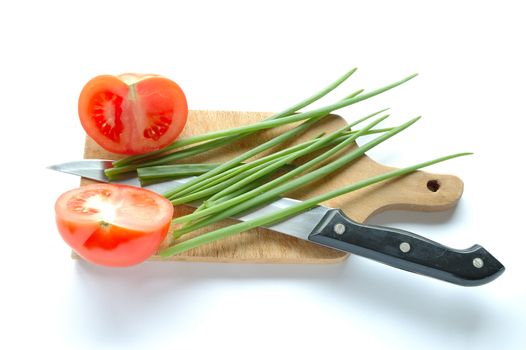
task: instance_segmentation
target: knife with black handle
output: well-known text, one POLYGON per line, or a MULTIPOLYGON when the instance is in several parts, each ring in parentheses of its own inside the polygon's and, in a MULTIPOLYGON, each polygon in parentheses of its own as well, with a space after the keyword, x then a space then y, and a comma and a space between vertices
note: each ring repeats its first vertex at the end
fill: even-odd
MULTIPOLYGON (((485 284, 495 279, 503 273, 505 269, 503 265, 481 246, 475 245, 467 249, 453 249, 413 233, 398 229, 357 223, 346 216, 341 210, 321 206, 317 206, 307 211, 266 227, 266 228, 331 248, 355 254, 401 269, 463 286, 476 286, 485 284)), ((103 182, 109 182, 104 173, 104 169, 112 166, 111 161, 99 160, 83 160, 50 166, 51 169, 76 175, 103 182)), ((299 203, 296 199, 281 198, 272 203, 235 217, 241 221, 247 221, 299 203)), ((190 178, 173 180, 150 185, 144 188, 160 193, 187 182, 190 178)), ((137 177, 130 177, 116 182, 138 187, 142 187, 137 177)))
POLYGON ((466 249, 453 249, 413 233, 399 229, 357 223, 349 218, 339 209, 330 209, 309 235, 308 240, 322 245, 362 256, 401 269, 460 285, 467 286, 475 286, 487 283, 498 277, 504 270, 504 266, 479 244, 466 249))

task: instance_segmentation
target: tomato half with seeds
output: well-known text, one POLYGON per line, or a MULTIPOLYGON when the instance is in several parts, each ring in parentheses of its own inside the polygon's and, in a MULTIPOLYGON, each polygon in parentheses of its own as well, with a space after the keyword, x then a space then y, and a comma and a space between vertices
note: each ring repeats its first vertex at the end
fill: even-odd
POLYGON ((173 206, 167 199, 158 194, 148 190, 124 185, 110 184, 92 184, 66 192, 59 197, 55 205, 56 221, 60 234, 73 250, 86 260, 96 264, 107 266, 128 266, 137 264, 147 259, 155 253, 166 236, 169 229, 173 213, 173 206))
POLYGON ((174 82, 164 77, 153 75, 124 74, 118 76, 104 75, 96 77, 89 81, 82 90, 79 98, 78 111, 81 123, 87 134, 106 150, 113 153, 132 155, 157 150, 170 144, 180 135, 186 123, 188 111, 186 98, 181 88, 174 82))

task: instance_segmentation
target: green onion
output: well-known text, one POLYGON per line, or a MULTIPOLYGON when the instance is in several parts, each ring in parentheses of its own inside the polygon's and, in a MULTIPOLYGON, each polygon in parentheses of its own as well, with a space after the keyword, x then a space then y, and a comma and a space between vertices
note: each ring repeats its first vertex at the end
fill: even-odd
MULTIPOLYGON (((303 123, 295 128, 288 131, 256 147, 249 151, 230 160, 218 167, 178 187, 164 193, 164 196, 170 199, 174 199, 176 196, 180 196, 202 186, 206 183, 205 181, 223 172, 256 155, 287 140, 293 137, 307 129, 314 123, 318 121, 322 116, 303 123)), ((347 126, 349 128, 356 125, 365 120, 388 109, 383 109, 368 116, 361 118, 347 126)))
POLYGON ((168 191, 163 195, 168 198, 169 198, 192 186, 197 184, 204 180, 221 173, 260 153, 281 143, 295 136, 304 131, 324 116, 318 116, 310 120, 309 120, 294 128, 264 143, 257 146, 249 151, 226 162, 214 169, 172 190, 168 191))
MULTIPOLYGON (((359 133, 352 134, 334 148, 298 167, 292 171, 273 181, 261 189, 261 191, 284 182, 327 159, 349 145, 364 133, 388 117, 388 114, 386 116, 379 118, 358 132, 359 133)), ((315 143, 296 154, 296 153, 282 160, 283 163, 291 162, 300 156, 308 154, 322 146, 323 146, 337 138, 346 130, 352 126, 350 125, 337 131, 332 134, 320 139, 315 143)), ((228 194, 228 193, 233 192, 249 183, 258 177, 264 175, 264 171, 268 171, 274 166, 276 166, 280 163, 276 163, 268 168, 246 177, 233 185, 217 193, 209 199, 212 200, 228 194)), ((377 112, 363 118, 352 124, 356 124, 378 114, 377 112)))
MULTIPOLYGON (((351 76, 358 68, 353 68, 323 89, 306 99, 278 113, 271 116, 266 120, 278 119, 290 115, 320 99, 332 91, 339 86, 351 76)), ((193 138, 186 138, 187 141, 181 142, 182 140, 174 142, 173 144, 160 150, 151 152, 145 154, 127 157, 112 163, 116 167, 138 162, 150 157, 182 146, 180 144, 189 144, 194 142, 187 143, 193 138)), ((232 142, 240 138, 236 136, 230 136, 230 141, 232 142)), ((355 92, 353 96, 360 94, 363 90, 359 90, 361 91, 355 92)), ((240 137, 246 136, 245 134, 240 137)))
MULTIPOLYGON (((329 174, 347 164, 363 154, 370 149, 400 132, 416 122, 421 117, 417 117, 372 140, 364 145, 352 151, 331 163, 309 173, 270 190, 267 187, 270 183, 233 199, 221 203, 217 205, 198 212, 195 212, 172 220, 172 223, 181 223, 188 220, 193 220, 204 217, 208 215, 223 212, 230 207, 238 205, 254 207, 258 201, 262 201, 267 197, 271 198, 290 191, 329 174)), ((284 176, 296 171, 296 169, 284 176)))
POLYGON ((415 77, 418 74, 414 74, 401 80, 365 94, 361 94, 352 98, 339 101, 330 105, 307 112, 300 113, 295 115, 271 120, 265 120, 261 122, 250 125, 199 135, 194 136, 190 138, 179 140, 170 145, 164 149, 169 150, 187 145, 221 137, 228 136, 248 131, 257 131, 282 125, 298 121, 324 116, 332 112, 348 106, 375 96, 400 85, 415 77))
POLYGON ((167 198, 174 199, 189 193, 194 193, 195 191, 202 190, 222 182, 234 176, 261 164, 269 162, 300 150, 315 142, 317 138, 292 147, 287 148, 275 153, 266 156, 251 162, 233 167, 220 173, 214 175, 202 180, 195 184, 184 189, 182 189, 167 198))
MULTIPOLYGON (((284 182, 334 155, 352 143, 358 135, 353 135, 329 151, 300 166, 288 173, 258 188, 243 194, 238 198, 233 199, 226 204, 231 204, 229 208, 224 208, 217 214, 209 216, 197 222, 193 222, 192 225, 187 224, 189 220, 195 221, 196 220, 188 215, 199 216, 206 210, 202 209, 193 213, 179 218, 180 220, 186 222, 183 226, 176 230, 172 233, 175 238, 228 217, 236 215, 250 208, 257 207, 266 204, 275 200, 283 193, 292 191, 336 170, 340 167, 350 162, 364 153, 370 147, 374 147, 375 140, 371 141, 372 146, 364 145, 364 149, 358 149, 342 158, 347 158, 343 162, 340 158, 340 164, 329 164, 324 167, 327 171, 323 172, 323 168, 316 170, 322 175, 317 175, 303 176, 283 185, 284 182)), ((362 131, 372 127, 388 117, 385 116, 373 122, 363 129, 362 131)), ((399 131, 406 129, 401 126, 399 131)), ((208 204, 207 209, 213 207, 208 204)))
MULTIPOLYGON (((280 151, 239 167, 236 167, 234 171, 227 170, 227 174, 222 173, 206 178, 191 186, 184 189, 180 190, 168 197, 170 200, 174 200, 173 205, 177 204, 186 203, 186 199, 180 198, 186 194, 201 189, 210 187, 211 182, 213 184, 219 183, 254 166, 288 155, 285 160, 282 159, 280 164, 274 164, 253 175, 241 180, 237 185, 236 189, 230 189, 233 191, 245 184, 260 176, 265 175, 265 172, 269 172, 283 165, 291 162, 297 158, 324 147, 353 126, 386 110, 384 109, 362 118, 346 126, 335 133, 323 138, 318 138, 280 151)), ((358 133, 355 138, 369 130, 368 128, 358 133)), ((188 198, 195 200, 193 196, 188 198)), ((201 193, 210 193, 210 191, 201 193)))
POLYGON ((201 209, 206 209, 206 208, 228 200, 234 198, 259 187, 263 185, 269 178, 273 174, 271 174, 264 177, 257 179, 251 183, 233 192, 227 194, 223 196, 217 198, 213 200, 211 199, 206 200, 200 207, 196 208, 196 211, 201 209))
MULTIPOLYGON (((202 205, 198 207, 195 211, 199 211, 205 209, 206 209, 207 205, 214 205, 214 203, 219 203, 238 196, 244 193, 252 190, 262 185, 268 181, 268 179, 272 177, 275 173, 271 173, 256 180, 244 187, 236 191, 217 199, 213 201, 208 200, 202 203, 202 205)), ((286 171, 294 168, 294 166, 288 164, 280 168, 286 171)), ((188 221, 181 225, 181 228, 192 225, 192 221, 188 221)))
POLYGON ((141 167, 148 167, 162 165, 203 153, 212 149, 217 148, 230 143, 225 137, 220 139, 214 140, 178 151, 169 154, 158 159, 152 160, 146 162, 109 168, 105 170, 105 175, 111 180, 117 179, 120 174, 124 174, 135 170, 141 167))
MULTIPOLYGON (((224 172, 203 180, 174 194, 174 195, 167 198, 174 199, 184 195, 208 188, 229 178, 262 163, 278 158, 304 148, 314 143, 317 138, 314 139, 277 152, 261 158, 249 163, 234 167, 224 172)), ((330 142, 326 145, 320 145, 312 151, 316 151, 321 148, 339 143, 348 138, 348 136, 358 132, 361 130, 356 130, 352 131, 346 132, 342 136, 330 142)), ((392 127, 390 128, 385 128, 369 130, 365 132, 363 132, 361 136, 387 132, 393 129, 392 127)), ((165 165, 166 168, 178 165, 165 165)))
POLYGON ((161 257, 166 258, 171 256, 219 239, 257 227, 264 226, 268 226, 280 221, 291 217, 307 210, 323 202, 341 195, 366 187, 376 183, 407 174, 421 168, 425 167, 454 158, 471 154, 472 153, 458 153, 418 164, 404 168, 395 170, 363 180, 337 190, 309 199, 297 204, 260 217, 259 218, 236 224, 195 237, 172 246, 160 252, 161 257))
MULTIPOLYGON (((226 136, 237 135, 244 132, 253 132, 275 127, 295 122, 306 120, 317 120, 326 115, 318 113, 316 114, 301 113, 295 115, 278 119, 265 121, 248 125, 220 131, 212 133, 199 135, 194 137, 195 139, 200 138, 204 138, 200 141, 207 141, 207 137, 211 137, 211 135, 217 135, 215 138, 226 136)), ((105 175, 109 178, 115 177, 115 175, 131 171, 139 167, 164 164, 167 159, 174 160, 168 156, 161 161, 159 160, 149 162, 142 164, 132 164, 120 167, 109 168, 105 170, 105 175)), ((193 151, 191 155, 195 155, 193 151)))
POLYGON ((216 168, 220 164, 177 164, 175 165, 165 165, 140 168, 137 169, 137 173, 142 185, 151 181, 167 180, 177 178, 193 176, 202 174, 216 168))
MULTIPOLYGON (((228 187, 229 191, 219 192, 206 200, 194 212, 199 212, 213 205, 227 200, 236 197, 238 192, 240 195, 258 187, 259 186, 254 186, 248 181, 246 181, 246 177, 250 175, 239 170, 241 167, 229 169, 232 170, 236 170, 237 180, 233 181, 235 188, 242 187, 238 185, 241 180, 249 183, 243 187, 234 191, 235 195, 230 193, 233 189, 228 187)), ((346 137, 341 137, 328 143, 332 144, 345 142, 343 144, 301 166, 294 169, 292 173, 288 174, 280 179, 280 183, 295 175, 300 173, 306 169, 330 157, 339 150, 344 148, 354 140, 348 138, 357 131, 353 131, 352 133, 348 133, 346 137)), ((202 186, 200 184, 199 189, 184 197, 179 196, 172 198, 177 200, 172 203, 177 204, 186 203, 208 195, 221 188, 225 188, 224 183, 230 176, 225 176, 221 178, 221 174, 217 175, 218 179, 213 184, 214 188, 207 190, 211 187, 206 184, 202 186), (191 196, 195 194, 199 194, 199 196, 191 196)), ((218 221, 226 216, 222 215, 214 220, 207 219, 204 224, 187 230, 183 230, 184 227, 189 227, 190 220, 185 222, 180 229, 174 232, 174 237, 181 235, 208 224, 218 221)), ((369 133, 371 131, 367 128, 358 131, 364 135, 369 133)), ((286 149, 270 156, 274 156, 290 149, 286 149)), ((312 144, 316 139, 304 143, 307 144, 312 144)), ((387 129, 383 129, 384 132, 389 131, 394 128, 389 128, 387 129)), ((274 181, 270 187, 274 186, 278 183, 274 181)), ((303 145, 298 145, 292 148, 296 149, 303 145)), ((354 123, 355 124, 367 118, 362 118, 362 119, 354 123)), ((251 164, 245 164, 244 167, 245 167, 251 164)), ((255 162, 265 159, 263 158, 255 162)), ((320 148, 319 145, 316 149, 320 148)))
MULTIPOLYGON (((248 133, 244 133, 234 136, 225 137, 210 141, 209 142, 164 155, 138 164, 132 164, 114 167, 105 170, 105 175, 111 180, 117 179, 119 175, 133 171, 140 167, 148 167, 162 165, 178 160, 190 157, 224 145, 229 144, 254 132, 250 132, 248 133)), ((351 98, 360 94, 364 90, 358 90, 347 97, 351 98)), ((266 120, 276 119, 274 118, 270 118, 266 120)), ((284 118, 279 120, 284 121, 284 118)), ((234 129, 228 129, 231 131, 234 129)))
MULTIPOLYGON (((206 188, 177 198, 171 199, 171 203, 175 205, 193 202, 194 201, 211 195, 242 181, 244 178, 249 177, 254 174, 257 174, 263 171, 265 176, 266 175, 273 173, 279 169, 284 167, 288 162, 288 157, 283 157, 283 160, 279 158, 275 160, 261 164, 245 171, 237 175, 221 181, 206 188)), ((298 156, 300 152, 298 150, 298 156)))
POLYGON ((285 117, 275 120, 265 120, 261 122, 250 125, 199 135, 177 141, 166 148, 168 150, 188 145, 189 144, 195 143, 226 136, 230 136, 241 132, 252 131, 257 131, 282 125, 298 121, 324 116, 332 112, 375 96, 400 85, 415 77, 418 74, 414 74, 401 80, 365 94, 361 94, 352 98, 339 101, 330 105, 306 112, 301 113, 291 116, 285 117))

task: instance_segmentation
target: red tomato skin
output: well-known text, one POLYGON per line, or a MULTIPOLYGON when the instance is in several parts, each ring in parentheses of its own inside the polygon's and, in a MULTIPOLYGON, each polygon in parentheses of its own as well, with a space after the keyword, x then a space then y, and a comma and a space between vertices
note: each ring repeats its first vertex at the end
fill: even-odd
MULTIPOLYGON (((73 222, 64 219, 57 216, 56 221, 59 232, 66 243, 80 256, 87 261, 99 265, 113 267, 125 267, 135 265, 145 261, 157 252, 167 233, 171 223, 162 226, 160 229, 146 232, 121 232, 121 236, 114 240, 113 244, 104 247, 104 241, 101 236, 105 234, 98 223, 80 226, 73 222)), ((113 235, 119 235, 120 227, 112 226, 106 234, 113 235)))
POLYGON ((79 97, 78 112, 81 124, 88 135, 103 148, 112 153, 126 155, 140 154, 160 149, 172 143, 181 134, 187 121, 188 109, 186 97, 181 88, 173 81, 157 75, 123 74, 118 76, 106 75, 97 76, 89 81, 83 88, 79 97))
POLYGON ((86 186, 66 192, 57 199, 55 206, 57 228, 62 238, 78 255, 87 261, 98 265, 114 267, 125 267, 138 264, 146 260, 156 253, 167 234, 169 230, 173 213, 173 207, 167 199, 151 191, 124 185, 110 184, 97 184, 86 186), (101 185, 115 190, 128 189, 142 193, 149 193, 149 196, 155 196, 162 204, 162 210, 166 210, 163 221, 158 225, 154 225, 149 229, 136 230, 128 227, 124 228, 114 224, 109 224, 87 218, 81 220, 65 212, 66 203, 71 198, 70 193, 90 190, 93 186, 100 189, 101 185))

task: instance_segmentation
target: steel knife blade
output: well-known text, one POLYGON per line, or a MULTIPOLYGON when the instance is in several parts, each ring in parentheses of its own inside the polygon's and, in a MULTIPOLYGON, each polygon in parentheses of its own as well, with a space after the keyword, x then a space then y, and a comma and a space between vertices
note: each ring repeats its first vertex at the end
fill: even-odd
MULTIPOLYGON (((359 255, 404 270, 464 286, 478 286, 494 280, 504 272, 504 266, 479 244, 466 249, 456 249, 445 246, 419 235, 401 229, 358 223, 352 220, 341 210, 322 206, 317 206, 305 212, 266 227, 271 230, 292 236, 331 248, 359 255)), ((103 171, 112 166, 111 160, 86 159, 49 166, 50 169, 75 175, 102 182, 109 182, 103 171)), ((258 217, 296 204, 301 201, 288 198, 281 198, 271 203, 233 218, 242 221, 247 221, 258 217)), ((161 194, 194 178, 189 177, 143 186, 148 189, 161 194)), ((111 183, 125 184, 142 188, 139 178, 132 176, 111 183)), ((195 207, 199 202, 189 204, 195 207)))

